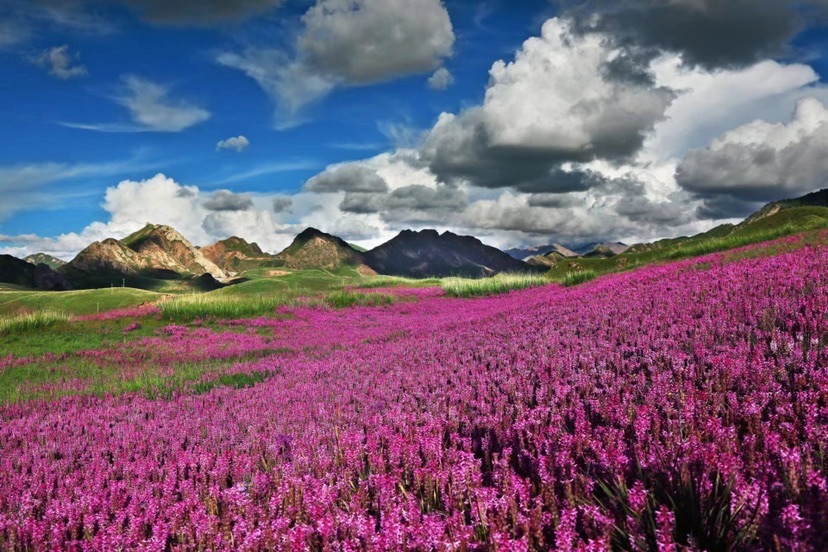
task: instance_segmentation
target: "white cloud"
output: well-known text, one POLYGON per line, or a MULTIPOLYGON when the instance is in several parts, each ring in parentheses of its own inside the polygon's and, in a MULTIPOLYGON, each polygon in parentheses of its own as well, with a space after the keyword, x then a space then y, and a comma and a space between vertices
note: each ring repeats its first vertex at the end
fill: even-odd
POLYGON ((454 81, 454 77, 445 67, 441 67, 434 72, 428 80, 428 87, 434 90, 443 90, 449 87, 454 81))
POLYGON ((123 78, 123 92, 113 99, 128 109, 134 124, 110 123, 92 124, 69 122, 61 122, 60 124, 67 127, 104 132, 180 132, 209 119, 212 115, 208 110, 184 100, 171 99, 169 87, 133 75, 128 75, 123 78))
POLYGON ((658 83, 679 91, 679 95, 666 111, 664 120, 657 123, 654 132, 647 141, 646 148, 651 156, 659 158, 679 157, 690 148, 704 147, 712 138, 732 128, 745 124, 759 117, 766 120, 777 121, 787 118, 796 102, 806 96, 815 95, 828 99, 825 89, 812 87, 820 79, 811 67, 801 64, 786 65, 767 60, 739 70, 708 71, 682 68, 679 56, 658 58, 653 65, 658 83))
POLYGON ((240 135, 237 137, 232 137, 218 142, 216 146, 216 150, 233 150, 240 152, 246 149, 250 144, 249 140, 244 135, 240 135))
MULTIPOLYGON (((0 241, 10 245, 0 248, 0 252, 22 256, 42 251, 67 260, 94 241, 99 241, 109 237, 122 238, 144 226, 148 222, 171 225, 196 245, 207 245, 235 234, 258 243, 267 251, 276 252, 287 246, 295 235, 303 228, 301 220, 292 219, 289 212, 274 213, 274 199, 283 196, 234 193, 226 190, 208 194, 193 185, 181 184, 162 174, 143 180, 124 180, 106 190, 101 206, 108 214, 107 220, 90 223, 82 231, 69 233, 52 238, 33 236, 0 236, 0 241)), ((294 198, 309 212, 308 199, 294 198)))
POLYGON ((210 112, 183 100, 173 100, 169 98, 169 89, 164 86, 130 74, 124 80, 128 92, 119 98, 119 102, 130 110, 133 120, 138 124, 148 129, 161 132, 178 132, 205 121, 210 118, 210 112))
POLYGON ((828 110, 818 99, 808 98, 800 101, 790 123, 771 123, 759 120, 731 130, 711 142, 708 147, 689 151, 678 166, 677 179, 682 188, 706 198, 708 212, 721 213, 729 209, 740 215, 738 199, 751 205, 758 201, 770 201, 804 194, 825 187, 828 181, 828 110))
POLYGON ((51 75, 62 80, 67 80, 88 75, 88 70, 84 65, 74 64, 79 58, 79 54, 70 54, 68 45, 62 45, 45 50, 38 55, 31 58, 33 63, 48 70, 51 75))
POLYGON ((343 80, 346 84, 360 85, 383 81, 409 74, 428 72, 437 68, 443 59, 451 54, 455 38, 450 17, 441 0, 320 0, 303 16, 304 30, 299 39, 299 49, 313 67, 322 73, 343 80))
POLYGON ((301 112, 304 107, 326 96, 338 87, 367 85, 408 75, 435 71, 452 52, 455 37, 449 15, 441 0, 319 0, 303 16, 301 29, 293 53, 289 54, 280 49, 264 47, 248 48, 241 53, 223 52, 216 57, 219 64, 240 70, 256 81, 276 105, 277 128, 289 128, 302 122, 301 112))

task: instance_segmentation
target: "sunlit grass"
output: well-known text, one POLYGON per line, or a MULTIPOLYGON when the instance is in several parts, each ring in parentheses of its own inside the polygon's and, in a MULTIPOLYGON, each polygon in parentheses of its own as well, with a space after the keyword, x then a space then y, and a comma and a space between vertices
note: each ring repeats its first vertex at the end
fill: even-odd
POLYGON ((69 315, 62 311, 54 309, 44 309, 35 312, 0 318, 0 334, 7 334, 27 332, 47 328, 56 324, 69 321, 69 315))
POLYGON ((186 321, 209 317, 220 319, 235 319, 266 315, 272 315, 278 307, 291 303, 293 297, 288 294, 273 293, 268 295, 244 296, 217 295, 212 293, 181 296, 157 303, 163 317, 174 320, 186 321))
POLYGON ((545 285, 550 283, 549 279, 542 275, 521 273, 504 273, 488 278, 473 279, 463 278, 443 278, 440 285, 448 296, 457 297, 473 297, 504 293, 510 291, 545 285))
POLYGON ((597 277, 599 273, 595 270, 587 269, 580 269, 566 274, 561 283, 567 287, 574 286, 591 280, 597 277))

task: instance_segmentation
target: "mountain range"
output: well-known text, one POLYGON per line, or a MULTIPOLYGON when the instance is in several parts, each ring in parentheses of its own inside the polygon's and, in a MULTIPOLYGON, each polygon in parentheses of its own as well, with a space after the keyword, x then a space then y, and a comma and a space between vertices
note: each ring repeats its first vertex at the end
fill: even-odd
POLYGON ((828 189, 797 198, 770 203, 737 225, 725 224, 697 236, 675 238, 630 246, 617 242, 594 242, 568 248, 558 243, 504 251, 484 244, 474 237, 433 230, 404 230, 391 240, 369 251, 362 250, 333 235, 311 228, 303 230, 286 249, 275 255, 264 252, 258 245, 235 236, 202 248, 197 247, 170 226, 147 223, 143 228, 120 240, 112 238, 90 244, 68 263, 42 253, 28 256, 24 261, 8 255, 0 255, 0 283, 15 288, 55 290, 123 285, 148 289, 160 288, 172 282, 183 289, 210 290, 239 281, 247 270, 265 268, 336 270, 341 267, 349 267, 364 275, 381 274, 416 278, 453 276, 484 277, 503 272, 543 271, 581 259, 618 259, 625 262, 627 256, 654 252, 681 244, 738 235, 748 230, 789 226, 814 227, 828 223, 828 189))

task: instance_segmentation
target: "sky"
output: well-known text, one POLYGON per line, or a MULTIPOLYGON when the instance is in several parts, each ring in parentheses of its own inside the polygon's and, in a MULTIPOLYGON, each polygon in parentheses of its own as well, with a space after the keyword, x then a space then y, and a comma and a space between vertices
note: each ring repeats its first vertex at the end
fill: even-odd
POLYGON ((827 0, 488 0, 0 0, 0 252, 21 256, 40 251, 68 260, 94 240, 124 237, 149 222, 173 226, 199 246, 237 235, 277 253, 308 225, 366 247, 376 246, 405 229, 433 228, 473 235, 496 247, 617 240, 631 243, 700 232, 725 222, 737 222, 767 202, 822 189, 828 173, 827 0))

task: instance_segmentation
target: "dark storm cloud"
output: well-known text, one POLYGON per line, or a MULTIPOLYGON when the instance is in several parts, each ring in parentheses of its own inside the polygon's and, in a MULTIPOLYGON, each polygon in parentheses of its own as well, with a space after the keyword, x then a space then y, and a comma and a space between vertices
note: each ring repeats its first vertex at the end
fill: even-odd
POLYGON ((435 188, 419 185, 411 185, 396 189, 388 193, 347 193, 339 207, 344 212, 363 214, 400 212, 398 211, 442 213, 460 211, 466 207, 468 200, 464 193, 452 187, 442 186, 435 188))
POLYGON ((351 192, 372 193, 384 192, 388 190, 387 182, 372 169, 358 164, 344 164, 330 167, 307 181, 304 188, 308 191, 319 193, 351 192))
MULTIPOLYGON (((572 18, 580 33, 601 32, 612 36, 616 44, 639 56, 653 56, 663 51, 680 52, 686 64, 709 69, 744 66, 766 56, 778 56, 786 53, 791 39, 806 25, 806 21, 823 23, 828 3, 823 0, 608 0, 576 1, 562 0, 566 15, 572 18)), ((627 68, 638 71, 635 63, 627 68)))
POLYGON ((249 195, 245 194, 240 194, 234 193, 228 190, 220 190, 212 194, 212 196, 204 202, 204 207, 209 210, 214 211, 242 211, 247 210, 253 207, 253 202, 249 195))

